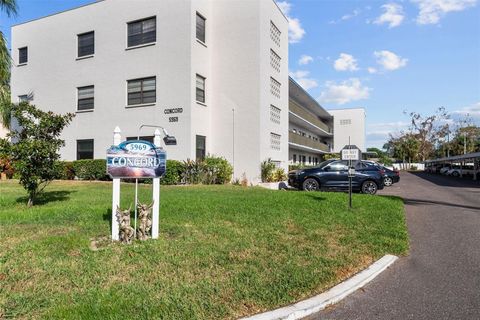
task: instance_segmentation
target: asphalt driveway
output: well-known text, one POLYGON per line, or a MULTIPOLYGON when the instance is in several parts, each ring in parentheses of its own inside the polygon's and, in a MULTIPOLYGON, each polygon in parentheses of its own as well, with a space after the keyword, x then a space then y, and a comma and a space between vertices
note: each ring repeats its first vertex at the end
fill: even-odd
POLYGON ((480 183, 469 180, 424 173, 402 173, 401 182, 379 193, 386 195, 398 195, 404 198, 406 206, 406 215, 410 239, 410 256, 402 258, 368 285, 348 297, 338 304, 305 319, 480 319, 480 183))

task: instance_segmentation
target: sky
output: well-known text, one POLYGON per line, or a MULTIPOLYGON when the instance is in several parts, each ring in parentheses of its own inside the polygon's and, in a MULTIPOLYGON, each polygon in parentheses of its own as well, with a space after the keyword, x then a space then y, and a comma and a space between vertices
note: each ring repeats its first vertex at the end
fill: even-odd
MULTIPOLYGON (((382 147, 390 135, 408 129, 409 119, 405 113, 414 111, 426 115, 433 114, 437 108, 444 106, 454 119, 461 119, 467 114, 480 126, 480 0, 401 0, 393 1, 373 0, 289 0, 277 2, 289 20, 289 73, 301 85, 326 109, 333 109, 362 107, 366 109, 366 131, 368 147, 382 147)), ((10 19, 0 12, 0 29, 10 40, 10 29, 11 25, 93 2, 92 0, 17 0, 19 5, 19 16, 10 19)))

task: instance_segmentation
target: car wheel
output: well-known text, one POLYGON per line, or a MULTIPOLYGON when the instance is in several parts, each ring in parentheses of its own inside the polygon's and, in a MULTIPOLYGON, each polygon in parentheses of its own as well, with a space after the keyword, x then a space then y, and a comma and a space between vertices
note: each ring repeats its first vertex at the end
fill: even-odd
POLYGON ((303 183, 303 190, 306 191, 318 191, 320 186, 317 180, 313 178, 307 178, 303 183))
POLYGON ((370 194, 372 195, 377 193, 378 188, 377 184, 373 181, 365 181, 362 185, 362 193, 366 194, 370 194))
POLYGON ((384 185, 387 186, 391 186, 393 183, 393 181, 391 177, 385 177, 384 180, 384 185))
POLYGON ((460 175, 459 172, 455 171, 453 171, 452 174, 452 176, 457 177, 461 176, 460 175))

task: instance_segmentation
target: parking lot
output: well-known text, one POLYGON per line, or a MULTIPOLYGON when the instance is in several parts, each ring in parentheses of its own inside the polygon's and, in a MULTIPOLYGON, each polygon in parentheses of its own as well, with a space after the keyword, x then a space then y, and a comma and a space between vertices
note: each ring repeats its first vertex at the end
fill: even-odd
POLYGON ((414 173, 402 173, 400 182, 386 189, 379 191, 379 195, 394 195, 404 197, 407 223, 410 237, 410 254, 406 257, 402 257, 391 267, 366 286, 336 305, 308 318, 313 319, 480 319, 480 249, 480 182, 467 178, 460 178, 422 172, 414 173))

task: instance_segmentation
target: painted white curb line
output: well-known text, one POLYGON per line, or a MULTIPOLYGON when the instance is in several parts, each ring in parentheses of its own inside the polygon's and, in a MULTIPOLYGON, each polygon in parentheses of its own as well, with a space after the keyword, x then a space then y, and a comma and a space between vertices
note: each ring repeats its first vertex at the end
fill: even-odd
POLYGON ((399 258, 393 255, 386 255, 372 264, 366 269, 357 274, 327 291, 311 298, 304 300, 289 306, 244 318, 242 320, 293 320, 300 319, 324 309, 328 306, 336 303, 363 286, 372 280, 399 258))

